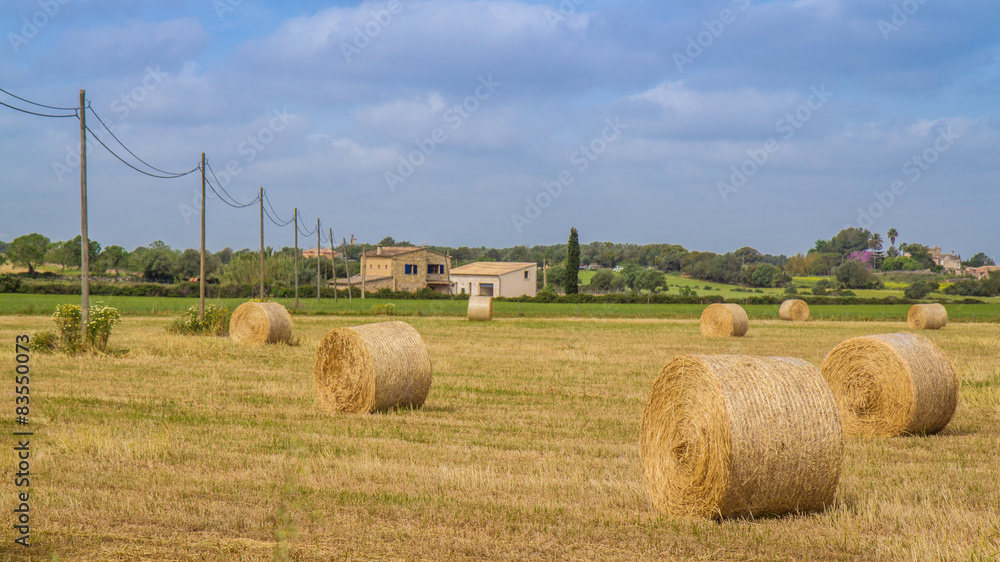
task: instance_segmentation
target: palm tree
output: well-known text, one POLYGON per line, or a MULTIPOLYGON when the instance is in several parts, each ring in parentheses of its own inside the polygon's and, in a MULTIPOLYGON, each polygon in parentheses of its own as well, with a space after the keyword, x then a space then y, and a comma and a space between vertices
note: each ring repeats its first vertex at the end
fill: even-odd
POLYGON ((883 249, 883 240, 880 234, 876 233, 873 233, 869 241, 869 248, 877 252, 883 249))
POLYGON ((898 234, 897 230, 894 228, 890 228, 887 232, 887 236, 889 239, 892 247, 893 246, 894 247, 898 234))

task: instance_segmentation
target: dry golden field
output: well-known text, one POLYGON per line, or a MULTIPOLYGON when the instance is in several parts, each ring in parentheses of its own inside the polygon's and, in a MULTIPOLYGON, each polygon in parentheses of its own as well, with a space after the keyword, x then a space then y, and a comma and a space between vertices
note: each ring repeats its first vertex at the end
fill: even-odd
POLYGON ((836 503, 824 513, 719 522, 668 519, 654 511, 643 485, 637 444, 644 401, 662 366, 683 353, 739 353, 801 357, 818 365, 831 347, 852 336, 905 330, 905 323, 752 321, 747 338, 712 340, 701 337, 697 320, 593 320, 513 319, 474 324, 459 318, 405 318, 424 336, 434 365, 434 381, 424 409, 373 415, 327 415, 318 410, 311 372, 317 342, 330 329, 377 319, 294 317, 299 346, 237 347, 227 339, 167 334, 168 318, 126 317, 110 342, 129 351, 123 357, 32 354, 31 403, 31 548, 14 545, 14 405, 14 335, 52 326, 48 317, 0 317, 7 391, 0 412, 3 422, 0 559, 86 561, 125 560, 600 560, 685 559, 708 560, 991 560, 1000 558, 1000 326, 960 322, 926 335, 943 348, 963 377, 959 408, 950 425, 937 436, 848 441, 836 503))

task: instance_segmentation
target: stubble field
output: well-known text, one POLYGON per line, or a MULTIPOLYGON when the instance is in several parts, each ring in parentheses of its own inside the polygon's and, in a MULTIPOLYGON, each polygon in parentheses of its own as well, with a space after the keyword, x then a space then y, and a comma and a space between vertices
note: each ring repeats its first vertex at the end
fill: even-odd
MULTIPOLYGON (((239 347, 222 338, 168 335, 169 317, 126 317, 110 342, 129 351, 123 357, 31 355, 32 547, 14 545, 14 394, 0 408, 7 441, 0 459, 3 473, 0 560, 165 560, 546 559, 781 559, 996 559, 1000 554, 1000 489, 997 454, 1000 443, 1000 326, 959 322, 927 334, 951 358, 963 379, 958 412, 940 435, 848 441, 835 505, 823 513, 718 522, 664 518, 652 508, 643 485, 637 444, 643 406, 653 380, 670 358, 687 353, 738 353, 800 357, 817 364, 834 345, 853 336, 905 330, 905 323, 754 321, 746 339, 706 340, 698 331, 697 320, 643 319, 504 319, 479 324, 452 317, 407 317, 425 339, 434 367, 434 385, 423 409, 362 416, 325 414, 318 409, 311 374, 316 345, 328 330, 379 319, 295 316, 294 327, 300 346, 239 347)), ((5 370, 13 383, 14 335, 52 326, 47 317, 1 317, 0 340, 6 342, 5 370)))

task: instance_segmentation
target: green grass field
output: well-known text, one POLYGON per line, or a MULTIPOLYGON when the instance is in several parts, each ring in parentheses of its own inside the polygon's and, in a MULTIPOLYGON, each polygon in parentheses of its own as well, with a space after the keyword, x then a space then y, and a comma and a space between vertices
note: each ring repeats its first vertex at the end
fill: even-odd
MULTIPOLYGON (((495 302, 494 315, 499 318, 532 317, 626 318, 698 318, 705 306, 697 304, 659 304, 535 303, 495 302)), ((294 299, 275 299, 296 315, 368 315, 375 305, 393 303, 397 316, 466 316, 467 300, 425 300, 341 299, 336 303, 331 299, 323 299, 318 305, 315 299, 300 299, 300 308, 294 309, 294 299)), ((199 302, 196 298, 114 297, 93 296, 90 300, 117 308, 124 316, 161 315, 176 316, 199 302)), ((810 318, 817 319, 862 321, 905 320, 909 305, 811 305, 810 318)), ((0 299, 0 315, 50 315, 58 304, 79 304, 80 296, 49 295, 1 294, 0 299)), ((1000 322, 1000 303, 975 305, 947 304, 950 321, 1000 322)), ((778 319, 778 305, 746 305, 746 310, 752 319, 778 319)), ((208 299, 206 302, 234 309, 245 299, 208 299)))
MULTIPOLYGON (((0 413, 6 438, 0 457, 6 475, 0 487, 0 515, 4 528, 0 560, 120 561, 537 560, 994 560, 1000 553, 1000 485, 996 477, 996 446, 1000 439, 1000 360, 996 354, 997 326, 962 322, 927 335, 945 352, 963 378, 958 411, 940 435, 847 440, 835 502, 823 512, 716 522, 662 516, 651 504, 643 481, 638 446, 641 416, 651 385, 663 366, 676 355, 732 353, 800 357, 817 365, 835 344, 854 336, 900 330, 898 322, 815 322, 797 324, 760 319, 745 338, 706 340, 693 319, 504 318, 483 324, 452 317, 405 317, 424 337, 433 365, 433 383, 424 408, 371 415, 330 414, 319 409, 311 373, 318 342, 330 329, 383 320, 379 317, 295 316, 296 346, 243 347, 225 338, 168 334, 169 317, 128 316, 110 340, 121 356, 31 354, 31 549, 13 544, 14 468, 14 393, 0 413)), ((15 336, 52 325, 46 316, 0 316, 0 340, 8 343, 5 365, 13 366, 15 336)))

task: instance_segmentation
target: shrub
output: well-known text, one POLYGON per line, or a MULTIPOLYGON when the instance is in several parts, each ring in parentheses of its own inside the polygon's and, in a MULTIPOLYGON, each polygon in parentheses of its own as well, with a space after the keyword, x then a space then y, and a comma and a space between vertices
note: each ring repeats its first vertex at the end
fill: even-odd
MULTIPOLYGON (((102 352, 107 350, 107 345, 113 328, 120 319, 120 314, 117 309, 105 306, 99 302, 89 307, 89 317, 87 327, 87 346, 102 352)), ((68 353, 74 353, 83 350, 80 339, 81 321, 81 306, 67 304, 58 306, 52 317, 60 333, 60 343, 63 350, 68 353)))
POLYGON ((395 305, 392 303, 387 303, 383 304, 376 304, 371 307, 371 312, 376 315, 384 315, 388 316, 394 314, 395 305))
POLYGON ((799 291, 798 290, 794 285, 788 285, 785 289, 785 294, 790 295, 797 295, 799 291))
POLYGON ((54 330, 40 330, 31 335, 28 346, 30 350, 46 353, 52 352, 58 349, 59 345, 59 336, 54 330))
POLYGON ((228 328, 231 312, 228 308, 211 304, 205 305, 204 321, 198 321, 199 305, 193 305, 186 311, 183 317, 179 318, 169 327, 168 331, 183 334, 207 334, 217 336, 223 336, 228 334, 228 328))
POLYGON ((908 286, 904 291, 904 297, 908 299, 917 300, 924 298, 932 291, 931 285, 924 281, 918 281, 908 286))

